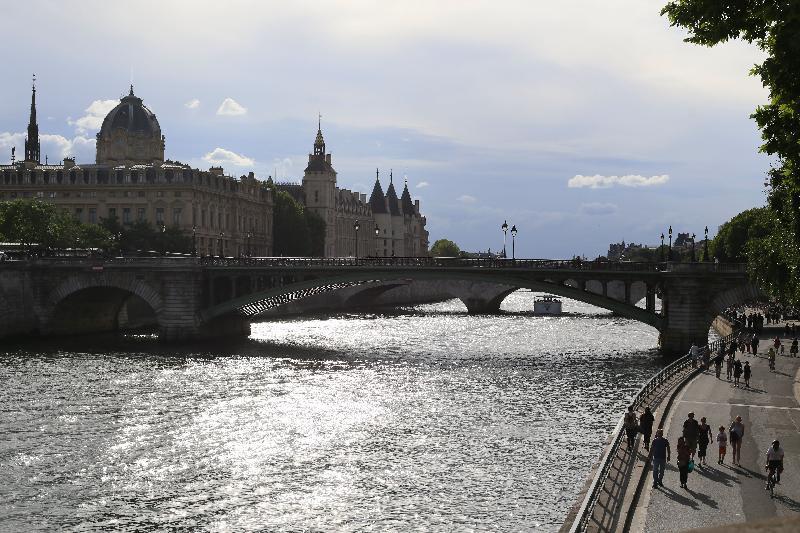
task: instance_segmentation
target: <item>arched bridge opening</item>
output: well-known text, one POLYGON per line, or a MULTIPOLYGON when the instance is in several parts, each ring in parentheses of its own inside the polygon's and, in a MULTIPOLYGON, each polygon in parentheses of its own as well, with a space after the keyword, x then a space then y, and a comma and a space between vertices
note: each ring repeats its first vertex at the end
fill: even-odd
POLYGON ((156 310, 146 300, 132 292, 118 287, 102 286, 94 286, 77 290, 69 294, 57 302, 52 311, 46 328, 48 333, 54 335, 72 335, 142 329, 147 328, 156 328, 158 324, 156 310))

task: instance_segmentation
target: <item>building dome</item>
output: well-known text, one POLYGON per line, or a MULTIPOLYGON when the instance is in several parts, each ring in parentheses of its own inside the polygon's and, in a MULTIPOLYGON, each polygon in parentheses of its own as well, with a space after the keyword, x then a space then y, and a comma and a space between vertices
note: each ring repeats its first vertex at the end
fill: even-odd
POLYGON ((161 129, 155 114, 144 105, 142 99, 135 96, 131 85, 130 93, 121 99, 119 104, 107 114, 97 135, 97 164, 123 165, 159 163, 164 161, 164 138, 161 133, 161 129))

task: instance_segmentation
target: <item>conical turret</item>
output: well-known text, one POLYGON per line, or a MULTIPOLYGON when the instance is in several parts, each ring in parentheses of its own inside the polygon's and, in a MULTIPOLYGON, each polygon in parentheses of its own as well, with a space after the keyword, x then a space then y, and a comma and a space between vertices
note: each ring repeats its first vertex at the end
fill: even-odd
POLYGON ((386 213, 386 198, 383 192, 379 179, 379 170, 376 168, 376 180, 369 202, 373 213, 386 213))
POLYGON ((404 188, 403 192, 401 196, 401 204, 402 210, 404 215, 415 215, 415 210, 414 205, 411 198, 406 179, 404 184, 404 188))
POLYGON ((402 214, 400 210, 398 199, 395 189, 393 185, 393 179, 392 172, 390 169, 390 184, 387 190, 386 195, 388 206, 389 212, 394 216, 398 216, 402 214))

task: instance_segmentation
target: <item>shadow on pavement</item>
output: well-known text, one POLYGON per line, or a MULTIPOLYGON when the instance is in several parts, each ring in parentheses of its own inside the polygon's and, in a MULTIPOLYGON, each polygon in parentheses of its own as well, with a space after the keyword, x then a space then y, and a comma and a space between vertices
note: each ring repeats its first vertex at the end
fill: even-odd
POLYGON ((719 507, 716 501, 710 497, 705 494, 693 491, 690 489, 687 491, 698 501, 713 509, 718 509, 719 507))
POLYGON ((657 489, 663 491, 664 495, 668 498, 676 502, 693 508, 694 509, 699 509, 699 505, 694 499, 684 496, 681 494, 672 490, 672 489, 663 486, 657 489))
POLYGON ((711 467, 706 466, 695 470, 698 474, 702 474, 706 478, 713 482, 723 483, 726 486, 732 486, 735 484, 740 484, 740 482, 736 476, 731 475, 724 471, 711 467))

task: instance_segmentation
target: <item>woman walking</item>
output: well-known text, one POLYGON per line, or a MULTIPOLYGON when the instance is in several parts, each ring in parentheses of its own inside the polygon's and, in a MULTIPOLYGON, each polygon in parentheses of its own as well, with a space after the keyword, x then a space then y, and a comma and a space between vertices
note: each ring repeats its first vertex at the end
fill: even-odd
POLYGON ((649 450, 653 424, 654 422, 654 416, 649 407, 646 407, 644 413, 639 416, 639 432, 642 432, 645 451, 649 450))
POLYGON ((740 383, 740 379, 743 371, 741 361, 737 360, 734 363, 734 372, 733 370, 734 378, 734 386, 738 387, 740 383))
POLYGON ((752 372, 751 367, 749 361, 748 361, 744 363, 743 374, 746 388, 750 388, 749 382, 751 377, 752 372))
POLYGON ((792 342, 790 350, 790 354, 793 358, 798 356, 798 339, 795 337, 792 342))
POLYGON ((687 484, 688 478, 688 466, 691 459, 691 452, 689 447, 686 442, 684 437, 679 437, 677 445, 677 463, 680 475, 680 484, 681 488, 688 488, 687 484))
POLYGON ((733 452, 733 464, 736 465, 741 466, 740 461, 741 443, 745 433, 745 428, 741 416, 737 416, 735 420, 730 424, 729 431, 730 440, 733 452))
POLYGON ((701 417, 701 421, 699 427, 700 431, 698 437, 698 463, 705 465, 707 464, 706 455, 708 445, 713 437, 711 429, 707 422, 705 417, 701 417))
POLYGON ((735 358, 735 354, 730 354, 730 352, 726 360, 726 376, 728 381, 731 381, 733 372, 735 358))

